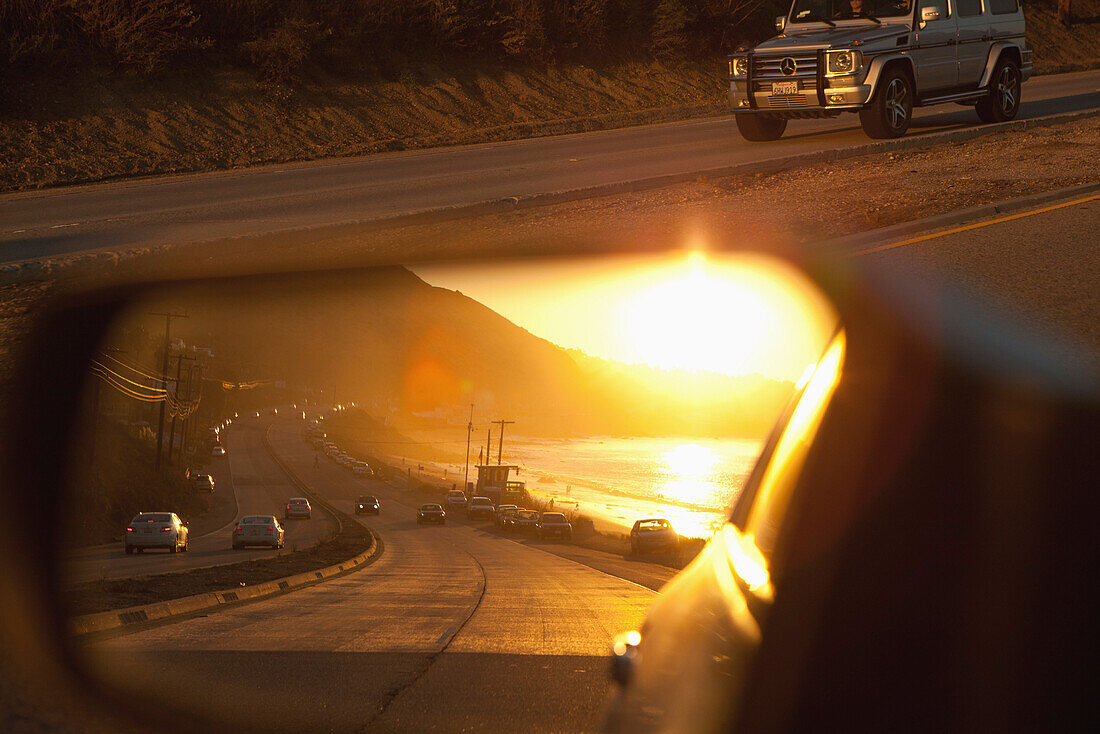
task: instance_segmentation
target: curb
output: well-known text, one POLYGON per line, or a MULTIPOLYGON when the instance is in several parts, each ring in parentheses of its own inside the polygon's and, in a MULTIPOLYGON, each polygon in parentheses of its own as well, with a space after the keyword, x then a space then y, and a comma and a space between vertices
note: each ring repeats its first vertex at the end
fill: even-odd
POLYGON ((113 610, 74 617, 70 622, 69 629, 74 635, 79 636, 153 622, 265 598, 318 583, 322 581, 349 573, 365 565, 369 565, 381 555, 383 545, 377 535, 368 528, 373 540, 371 548, 355 557, 339 564, 256 585, 233 590, 210 592, 142 606, 113 610))
MULTIPOLYGON (((373 541, 370 549, 342 563, 239 589, 211 592, 145 605, 76 616, 70 620, 69 628, 72 635, 79 636, 159 621, 261 599, 284 593, 350 573, 374 562, 384 550, 384 545, 376 533, 367 526, 373 541)), ((337 535, 342 530, 342 523, 336 510, 326 501, 307 491, 304 484, 274 453, 268 439, 270 424, 263 434, 264 446, 280 468, 297 488, 322 507, 332 516, 337 526, 337 535)))
POLYGON ((919 233, 925 233, 965 223, 1037 207, 1048 203, 1091 193, 1100 190, 1100 182, 1097 182, 1029 195, 1005 201, 950 212, 918 220, 914 220, 869 231, 832 239, 822 243, 822 247, 841 250, 844 255, 853 257, 865 254, 860 252, 843 252, 847 250, 884 244, 890 241, 919 233))
MULTIPOLYGON (((1100 108, 1085 110, 993 124, 981 124, 966 128, 933 132, 884 141, 878 141, 841 149, 819 151, 713 168, 650 177, 557 191, 502 198, 470 204, 443 207, 412 213, 306 227, 289 231, 229 238, 233 240, 247 240, 278 235, 323 233, 330 237, 344 230, 367 233, 405 227, 440 223, 466 218, 497 214, 606 196, 645 191, 688 182, 752 173, 774 173, 800 167, 878 153, 921 148, 947 142, 962 142, 1002 132, 1018 131, 1073 122, 1100 115, 1100 108)), ((0 265, 0 284, 28 277, 52 275, 54 270, 84 263, 117 265, 122 258, 145 254, 172 247, 163 245, 138 247, 125 252, 95 251, 64 256, 34 258, 0 265)))

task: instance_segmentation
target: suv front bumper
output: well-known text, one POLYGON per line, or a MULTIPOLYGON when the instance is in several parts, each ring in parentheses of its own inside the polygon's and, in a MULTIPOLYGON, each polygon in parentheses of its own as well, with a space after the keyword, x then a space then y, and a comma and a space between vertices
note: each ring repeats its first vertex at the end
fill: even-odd
POLYGON ((873 89, 872 84, 860 83, 856 76, 827 78, 822 88, 818 89, 814 80, 799 80, 799 91, 794 94, 773 95, 768 87, 770 82, 752 82, 756 89, 750 94, 747 80, 730 80, 728 98, 731 111, 738 113, 755 113, 785 116, 825 116, 844 111, 856 111, 865 107, 872 95, 873 89))

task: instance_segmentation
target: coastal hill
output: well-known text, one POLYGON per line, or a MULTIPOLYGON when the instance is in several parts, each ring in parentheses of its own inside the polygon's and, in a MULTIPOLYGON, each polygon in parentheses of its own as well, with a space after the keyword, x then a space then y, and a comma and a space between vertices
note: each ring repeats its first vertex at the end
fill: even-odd
MULTIPOLYGON (((172 309, 190 316, 173 324, 173 336, 214 351, 211 368, 221 380, 284 380, 288 388, 342 401, 358 401, 372 414, 428 424, 464 424, 469 404, 518 421, 527 435, 763 435, 790 394, 793 385, 755 375, 742 377, 660 370, 649 366, 615 363, 561 348, 529 332, 459 292, 431 286, 405 268, 395 267, 265 280, 190 286, 141 306, 137 314, 172 309)), ((151 318, 142 317, 148 350, 159 332, 151 318)), ((127 344, 134 354, 141 351, 139 332, 131 328, 127 344)))

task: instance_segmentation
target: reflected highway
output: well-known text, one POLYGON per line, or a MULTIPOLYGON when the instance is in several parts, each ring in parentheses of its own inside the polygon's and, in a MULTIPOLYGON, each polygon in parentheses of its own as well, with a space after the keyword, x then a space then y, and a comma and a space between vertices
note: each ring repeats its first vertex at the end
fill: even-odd
MULTIPOLYGON (((231 522, 213 532, 190 536, 188 553, 171 554, 166 551, 152 550, 130 556, 125 555, 122 541, 74 551, 69 565, 68 582, 75 583, 99 579, 123 578, 177 571, 239 562, 309 548, 331 533, 335 526, 332 519, 321 508, 314 508, 312 519, 282 520, 286 500, 301 494, 274 462, 263 444, 262 435, 265 426, 254 420, 241 420, 225 433, 222 440, 227 449, 227 457, 213 459, 207 470, 215 479, 216 493, 236 493, 237 514, 231 522), (249 514, 272 514, 278 518, 285 528, 285 546, 282 551, 254 548, 233 551, 231 537, 239 517, 249 514)), ((149 507, 143 511, 172 511, 173 508, 149 507)))
MULTIPOLYGON (((255 728, 269 724, 305 731, 396 730, 425 731, 442 722, 448 731, 472 727, 503 731, 575 731, 596 729, 608 682, 606 657, 613 634, 638 626, 656 591, 580 562, 487 532, 486 525, 453 521, 444 527, 416 525, 415 510, 423 498, 381 482, 354 477, 329 461, 313 467, 313 449, 303 440, 299 425, 281 421, 270 434, 274 451, 314 490, 350 514, 355 496, 368 491, 379 496, 382 515, 359 520, 379 533, 385 550, 375 564, 352 574, 282 596, 92 643, 106 675, 138 691, 163 685, 175 700, 203 707, 228 724, 243 717, 255 728), (273 697, 298 705, 264 706, 273 697), (141 674, 151 664, 157 675, 141 674)), ((650 564, 634 563, 645 574, 650 564)))
MULTIPOLYGON (((792 120, 783 139, 770 143, 747 143, 740 138, 730 116, 535 139, 261 167, 213 173, 143 179, 0 196, 0 262, 101 249, 203 242, 225 238, 351 225, 352 229, 379 218, 529 195, 631 181, 657 176, 683 174, 819 151, 857 147, 872 142, 861 132, 856 115, 846 114, 830 120, 792 120)), ((1020 119, 1100 107, 1100 70, 1033 78, 1024 85, 1020 119)), ((910 137, 933 131, 974 127, 979 124, 973 109, 952 104, 916 110, 910 137)))

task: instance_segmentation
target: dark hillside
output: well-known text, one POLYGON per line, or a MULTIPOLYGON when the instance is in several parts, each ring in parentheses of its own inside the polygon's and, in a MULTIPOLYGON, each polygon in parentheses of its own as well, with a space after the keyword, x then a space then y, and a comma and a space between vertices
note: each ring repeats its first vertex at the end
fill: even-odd
MULTIPOLYGON (((461 293, 430 286, 402 267, 330 274, 271 285, 201 286, 138 308, 139 314, 169 308, 190 314, 174 326, 173 334, 192 344, 213 349, 210 375, 228 381, 285 381, 292 393, 310 392, 324 400, 359 401, 372 413, 462 423, 470 403, 523 422, 525 432, 564 435, 603 433, 638 435, 683 433, 761 435, 789 393, 790 385, 758 377, 690 376, 596 360, 568 352, 518 326, 461 293), (708 382, 704 397, 688 398, 682 387, 689 378, 692 383, 708 382)), ((126 336, 116 340, 130 348, 126 336)))

